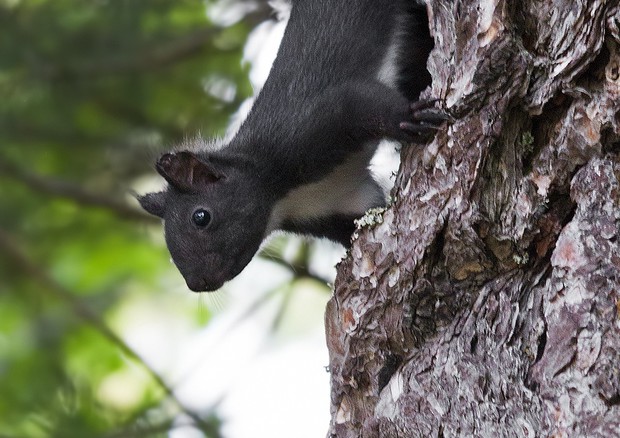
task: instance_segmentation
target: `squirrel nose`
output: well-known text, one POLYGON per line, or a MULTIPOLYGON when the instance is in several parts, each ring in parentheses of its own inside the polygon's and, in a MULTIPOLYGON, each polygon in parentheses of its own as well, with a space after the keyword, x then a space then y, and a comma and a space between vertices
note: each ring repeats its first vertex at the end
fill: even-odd
POLYGON ((195 292, 201 292, 207 290, 207 283, 204 278, 197 276, 186 276, 185 279, 188 288, 195 292))
POLYGON ((210 282, 206 280, 206 279, 199 275, 189 275, 184 277, 188 288, 195 292, 209 292, 217 290, 222 287, 222 283, 216 282, 210 282))

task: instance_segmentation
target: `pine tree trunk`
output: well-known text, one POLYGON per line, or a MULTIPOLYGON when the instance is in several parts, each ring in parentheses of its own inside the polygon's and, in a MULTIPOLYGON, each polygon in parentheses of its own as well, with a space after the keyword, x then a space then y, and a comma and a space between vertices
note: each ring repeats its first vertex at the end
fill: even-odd
POLYGON ((620 437, 620 7, 617 0, 474 0, 470 1, 432 0, 429 9, 436 47, 428 63, 434 79, 432 95, 442 97, 457 119, 425 148, 405 147, 391 206, 360 234, 347 258, 340 265, 333 298, 327 307, 326 322, 332 384, 331 437, 620 437))

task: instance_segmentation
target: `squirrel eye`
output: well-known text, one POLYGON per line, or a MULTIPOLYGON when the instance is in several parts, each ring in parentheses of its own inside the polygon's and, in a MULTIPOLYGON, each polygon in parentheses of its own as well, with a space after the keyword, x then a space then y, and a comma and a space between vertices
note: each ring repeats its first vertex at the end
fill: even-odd
POLYGON ((192 218, 193 222, 199 227, 205 227, 210 223, 211 219, 211 215, 207 210, 203 209, 198 209, 193 213, 192 218))

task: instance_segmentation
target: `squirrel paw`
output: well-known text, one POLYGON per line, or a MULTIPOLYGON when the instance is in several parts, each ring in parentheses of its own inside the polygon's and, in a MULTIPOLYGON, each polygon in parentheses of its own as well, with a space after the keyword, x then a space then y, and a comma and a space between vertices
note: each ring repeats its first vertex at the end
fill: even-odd
POLYGON ((399 124, 400 129, 409 136, 414 143, 424 143, 431 139, 434 134, 438 131, 442 124, 447 121, 452 121, 453 119, 448 113, 434 105, 440 100, 436 99, 430 100, 420 100, 410 104, 411 120, 403 121, 399 124))

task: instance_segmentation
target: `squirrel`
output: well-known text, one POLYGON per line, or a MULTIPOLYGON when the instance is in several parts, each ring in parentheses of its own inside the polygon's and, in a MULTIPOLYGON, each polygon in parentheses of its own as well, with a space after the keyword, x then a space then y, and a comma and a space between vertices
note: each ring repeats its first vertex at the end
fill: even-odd
POLYGON ((385 206, 386 196, 367 168, 380 139, 391 139, 406 144, 424 144, 449 117, 430 100, 417 100, 419 95, 432 81, 425 64, 434 43, 429 33, 426 8, 411 0, 293 0, 288 23, 272 68, 247 117, 228 145, 211 151, 204 140, 197 140, 184 150, 162 154, 154 167, 168 183, 166 190, 137 197, 145 211, 164 219, 166 242, 173 260, 192 291, 215 291, 243 270, 269 235, 277 230, 327 238, 348 247, 355 228, 354 221, 371 208, 385 206))

